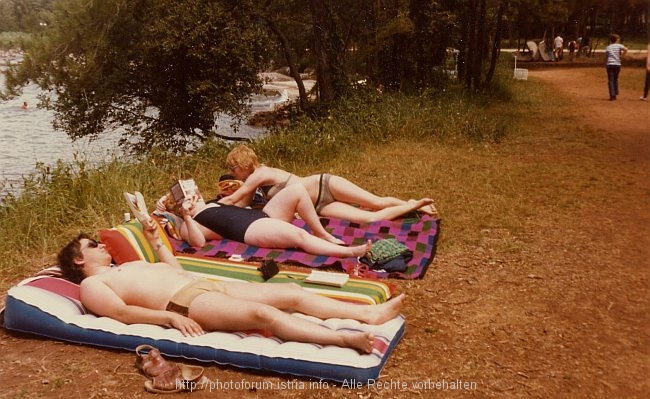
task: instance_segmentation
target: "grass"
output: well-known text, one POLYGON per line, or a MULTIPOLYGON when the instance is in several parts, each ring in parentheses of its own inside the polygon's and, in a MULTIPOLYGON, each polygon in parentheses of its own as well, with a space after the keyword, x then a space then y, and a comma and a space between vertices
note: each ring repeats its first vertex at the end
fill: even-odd
POLYGON ((19 48, 25 48, 25 46, 31 42, 31 35, 23 32, 0 32, 0 50, 7 50, 19 48))
MULTIPOLYGON (((370 94, 363 101, 352 100, 333 110, 328 118, 316 121, 304 120, 253 144, 263 162, 301 174, 311 174, 325 171, 346 176, 372 192, 404 198, 433 197, 441 211, 445 228, 455 232, 440 243, 444 252, 481 244, 483 230, 496 228, 514 232, 522 231, 527 202, 521 193, 571 207, 545 178, 561 179, 566 164, 528 164, 525 156, 518 155, 528 144, 527 139, 532 133, 526 123, 526 113, 544 106, 550 94, 540 87, 527 85, 525 90, 519 90, 525 82, 510 81, 510 69, 505 67, 491 96, 468 96, 459 88, 451 86, 443 93, 418 97, 370 94), (510 151, 508 164, 493 155, 497 152, 510 151), (501 143, 505 140, 510 143, 504 147, 501 143)), ((131 163, 117 158, 92 169, 81 156, 70 164, 60 163, 52 167, 40 165, 37 173, 26 179, 20 197, 5 197, 0 204, 0 251, 5 255, 0 262, 0 285, 3 289, 42 267, 54 263, 57 250, 71 237, 81 231, 91 232, 118 224, 127 209, 122 198, 122 191, 141 190, 150 205, 167 190, 174 178, 194 176, 206 197, 214 196, 219 175, 226 172, 223 161, 230 147, 224 142, 213 142, 192 155, 181 157, 153 154, 131 163)), ((547 129, 551 133, 562 128, 562 120, 552 120, 547 129)))

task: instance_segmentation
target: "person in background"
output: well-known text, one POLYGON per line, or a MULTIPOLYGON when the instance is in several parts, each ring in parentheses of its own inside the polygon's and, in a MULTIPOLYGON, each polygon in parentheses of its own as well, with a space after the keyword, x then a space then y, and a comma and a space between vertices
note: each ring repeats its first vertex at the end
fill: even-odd
POLYGON ((24 110, 28 108, 28 104, 26 101, 21 105, 21 109, 25 109, 24 110))
POLYGON ((648 94, 650 87, 650 44, 648 44, 648 46, 647 50, 648 50, 646 62, 646 68, 645 81, 643 95, 640 99, 644 101, 646 101, 648 96, 648 94))
POLYGON ((556 61, 560 61, 563 57, 563 38, 558 34, 559 35, 555 37, 554 42, 554 53, 556 61))
POLYGON ((576 40, 571 40, 569 43, 569 56, 570 61, 572 61, 575 55, 576 51, 578 47, 576 40))
POLYGON ((629 49, 620 43, 619 44, 620 36, 616 34, 610 34, 610 44, 605 48, 606 58, 606 67, 608 79, 608 86, 610 98, 610 101, 615 101, 619 93, 618 79, 621 68, 621 57, 626 54, 629 49))

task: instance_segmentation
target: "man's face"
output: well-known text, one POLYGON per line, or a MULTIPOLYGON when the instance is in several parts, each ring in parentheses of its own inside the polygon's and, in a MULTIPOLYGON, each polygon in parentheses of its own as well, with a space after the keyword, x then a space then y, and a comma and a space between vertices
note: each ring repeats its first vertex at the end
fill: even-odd
POLYGON ((84 263, 88 264, 88 263, 104 265, 110 265, 112 258, 106 249, 105 245, 93 239, 87 239, 85 238, 80 240, 80 251, 83 257, 84 263))

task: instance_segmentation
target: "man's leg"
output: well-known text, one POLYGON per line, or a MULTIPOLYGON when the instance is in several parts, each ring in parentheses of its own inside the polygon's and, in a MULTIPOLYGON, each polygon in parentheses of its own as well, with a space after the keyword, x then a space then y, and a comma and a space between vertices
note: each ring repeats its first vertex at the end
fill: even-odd
POLYGON ((221 284, 228 296, 240 299, 269 305, 281 310, 287 311, 291 310, 324 319, 329 318, 340 318, 357 320, 369 324, 381 324, 399 315, 404 302, 405 296, 401 295, 385 303, 376 305, 366 305, 352 304, 313 293, 295 284, 290 283, 282 284, 254 284, 243 282, 222 282, 221 284))
POLYGON ((312 343, 324 345, 334 345, 353 348, 365 353, 371 353, 374 339, 373 334, 368 332, 337 331, 286 313, 272 306, 261 303, 235 298, 225 294, 214 292, 210 292, 201 295, 192 302, 189 309, 189 317, 201 325, 205 330, 230 331, 241 331, 255 329, 267 330, 279 338, 285 340, 312 343))
POLYGON ((610 101, 611 100, 615 99, 616 94, 614 83, 614 69, 611 65, 606 67, 608 79, 608 88, 610 97, 610 101))

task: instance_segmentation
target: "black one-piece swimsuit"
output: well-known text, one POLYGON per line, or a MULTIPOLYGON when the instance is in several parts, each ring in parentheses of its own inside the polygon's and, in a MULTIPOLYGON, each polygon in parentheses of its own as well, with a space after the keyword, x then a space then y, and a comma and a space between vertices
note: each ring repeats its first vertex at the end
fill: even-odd
POLYGON ((232 205, 216 204, 218 206, 209 206, 202 210, 194 216, 194 220, 205 227, 225 238, 245 243, 244 239, 246 231, 253 222, 263 218, 269 217, 266 213, 259 209, 255 209, 243 208, 232 205))

